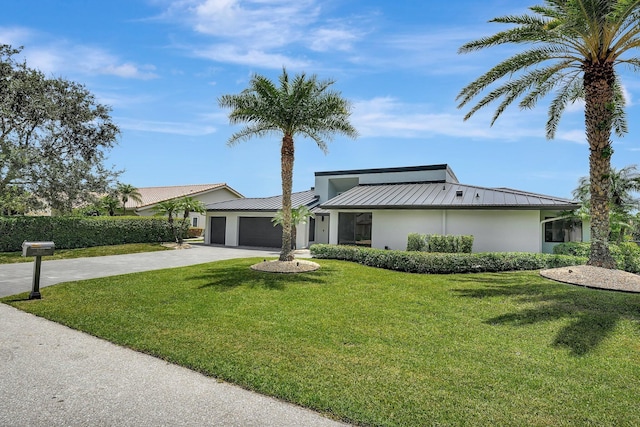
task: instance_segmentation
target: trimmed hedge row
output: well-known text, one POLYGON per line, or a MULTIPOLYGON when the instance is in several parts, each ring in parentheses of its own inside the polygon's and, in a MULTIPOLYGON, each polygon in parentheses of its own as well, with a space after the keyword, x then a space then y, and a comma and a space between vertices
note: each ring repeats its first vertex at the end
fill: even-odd
POLYGON ((410 233, 408 236, 407 251, 422 251, 429 252, 452 253, 471 253, 474 239, 473 235, 447 235, 410 233))
POLYGON ((0 252, 21 251, 22 241, 54 241, 57 249, 67 249, 133 243, 149 243, 175 240, 166 218, 152 217, 123 217, 0 217, 0 252))
MULTIPOLYGON (((615 261, 618 269, 637 274, 640 274, 640 246, 633 242, 625 242, 618 244, 610 244, 609 247, 611 254, 615 261)), ((588 257, 590 252, 590 242, 568 242, 556 245, 553 250, 555 254, 569 255, 583 257, 588 257)))
POLYGON ((317 244, 311 246, 310 251, 315 258, 336 259, 356 262, 364 265, 406 272, 438 274, 481 272, 493 272, 523 270, 534 270, 584 264, 587 258, 566 255, 531 253, 435 253, 388 250, 337 245, 317 244))

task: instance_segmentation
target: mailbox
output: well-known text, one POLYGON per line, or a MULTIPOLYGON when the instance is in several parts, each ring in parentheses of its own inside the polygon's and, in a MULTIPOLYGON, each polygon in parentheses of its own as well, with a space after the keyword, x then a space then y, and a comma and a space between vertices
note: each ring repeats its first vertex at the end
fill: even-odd
POLYGON ((22 245, 22 256, 26 257, 29 256, 50 256, 54 254, 55 245, 54 242, 29 242, 25 241, 22 245))
POLYGON ((26 257, 31 256, 35 256, 34 267, 34 271, 32 283, 32 290, 29 296, 29 299, 41 299, 41 294, 39 290, 40 281, 41 261, 41 256, 50 256, 54 254, 55 246, 54 242, 30 242, 24 241, 22 245, 22 256, 26 257))

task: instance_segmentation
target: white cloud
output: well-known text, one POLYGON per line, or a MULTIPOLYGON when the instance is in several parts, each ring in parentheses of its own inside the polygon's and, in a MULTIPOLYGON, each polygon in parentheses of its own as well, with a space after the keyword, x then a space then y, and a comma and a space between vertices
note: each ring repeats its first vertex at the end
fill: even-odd
POLYGON ((94 75, 110 75, 130 79, 152 79, 157 77, 154 65, 138 65, 132 62, 124 61, 117 56, 100 47, 77 44, 64 40, 52 40, 51 35, 39 33, 26 28, 16 27, 0 27, 0 43, 10 44, 14 47, 27 44, 21 55, 26 59, 28 66, 39 69, 47 74, 74 74, 79 73, 94 75))
POLYGON ((174 122, 166 121, 159 121, 139 120, 128 118, 117 118, 117 122, 120 127, 125 130, 159 133, 187 136, 201 136, 215 133, 218 130, 213 126, 204 125, 195 123, 174 122))
POLYGON ((291 68, 304 68, 312 62, 297 49, 302 46, 312 52, 345 51, 352 49, 354 43, 361 38, 363 33, 352 25, 348 25, 339 20, 324 20, 320 0, 188 0, 171 3, 161 18, 171 22, 180 21, 190 26, 192 30, 210 39, 198 46, 188 48, 196 55, 221 62, 278 69, 284 65, 291 68))
POLYGON ((578 129, 573 130, 557 132, 556 137, 558 139, 564 140, 581 144, 587 144, 585 131, 583 128, 582 130, 578 129))
POLYGON ((463 113, 430 112, 431 108, 427 105, 403 103, 391 97, 379 97, 355 102, 351 121, 363 137, 429 138, 436 136, 464 137, 478 139, 487 139, 511 141, 523 138, 544 138, 544 130, 540 127, 532 127, 525 125, 530 121, 520 114, 506 114, 493 127, 489 127, 489 118, 480 114, 467 122, 463 121, 463 113))
POLYGON ((220 62, 256 66, 273 69, 280 69, 284 66, 290 69, 302 69, 309 66, 310 62, 303 60, 299 60, 277 53, 270 53, 262 50, 252 49, 244 49, 231 45, 215 45, 203 50, 198 50, 193 53, 197 56, 220 62))
POLYGON ((34 34, 31 30, 21 27, 0 27, 0 43, 5 44, 12 45, 13 47, 17 47, 24 44, 31 39, 34 34))

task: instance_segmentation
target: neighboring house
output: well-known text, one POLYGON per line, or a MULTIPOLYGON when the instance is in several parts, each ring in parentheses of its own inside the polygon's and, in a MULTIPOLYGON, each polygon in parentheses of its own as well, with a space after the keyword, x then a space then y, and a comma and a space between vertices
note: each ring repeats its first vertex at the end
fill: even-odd
MULTIPOLYGON (((205 205, 217 202, 242 198, 242 195, 224 183, 217 184, 208 184, 176 186, 156 187, 145 187, 137 189, 141 196, 141 202, 130 200, 125 204, 126 209, 132 211, 136 214, 142 216, 151 216, 156 215, 155 207, 159 203, 167 200, 178 199, 188 196, 200 201, 205 205)), ((189 216, 189 222, 191 226, 204 228, 205 220, 205 215, 191 212, 189 216)), ((183 214, 179 211, 178 216, 183 214)))
MULTIPOLYGON (((315 172, 315 189, 297 195, 306 195, 303 201, 315 214, 315 219, 298 228, 298 248, 315 243, 347 244, 405 250, 409 233, 474 235, 474 252, 503 251, 534 252, 551 252, 554 245, 564 241, 589 241, 588 224, 574 224, 562 218, 562 211, 578 209, 580 205, 570 200, 505 188, 489 188, 460 184, 449 165, 444 164, 411 167, 315 172)), ((208 205, 205 232, 205 243, 218 243, 233 246, 242 245, 253 246, 251 239, 239 241, 238 236, 273 231, 270 219, 278 208, 279 197, 264 199, 248 199, 208 205), (260 225, 254 220, 254 227, 241 227, 247 217, 255 217, 257 213, 266 218, 260 225), (268 209, 258 209, 266 199, 272 202, 268 209), (213 237, 221 235, 224 227, 224 240, 213 237)), ((267 246, 280 247, 273 233, 267 246)))

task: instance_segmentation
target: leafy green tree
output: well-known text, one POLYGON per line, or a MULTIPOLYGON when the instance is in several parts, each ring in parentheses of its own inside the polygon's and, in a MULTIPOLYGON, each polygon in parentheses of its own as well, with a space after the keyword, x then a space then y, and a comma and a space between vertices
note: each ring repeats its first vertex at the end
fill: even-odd
POLYGON ((531 14, 495 18, 491 22, 513 25, 511 28, 463 45, 459 51, 465 53, 500 45, 525 45, 524 50, 503 61, 462 89, 458 97, 460 108, 468 104, 482 93, 489 90, 466 114, 465 120, 487 105, 498 102, 493 118, 492 125, 508 106, 519 100, 518 104, 521 109, 533 108, 539 100, 549 95, 554 96, 549 107, 546 128, 547 138, 553 139, 562 114, 568 105, 578 100, 585 100, 586 137, 590 151, 591 235, 592 243, 588 264, 614 269, 615 264, 608 249, 609 223, 609 191, 610 159, 613 152, 611 138, 612 129, 620 137, 627 131, 622 92, 615 68, 626 63, 636 70, 640 65, 640 58, 628 55, 640 45, 640 0, 546 0, 543 4, 530 7, 531 14))
MULTIPOLYGON (((110 117, 110 108, 96 102, 95 98, 83 85, 60 78, 47 78, 40 72, 15 59, 20 50, 7 45, 0 45, 0 199, 13 203, 11 194, 17 186, 22 193, 34 196, 26 199, 28 209, 38 209, 38 202, 43 202, 54 211, 68 214, 74 206, 94 201, 94 195, 104 193, 119 172, 104 167, 105 154, 115 143, 119 130, 110 117)), ((4 205, 0 210, 8 210, 4 205)))
MULTIPOLYGON (((309 207, 302 205, 296 208, 292 208, 291 213, 291 236, 292 248, 296 248, 297 233, 297 229, 298 225, 305 224, 308 222, 309 218, 311 218, 315 215, 307 208, 309 207)), ((284 216, 282 210, 278 210, 275 216, 271 220, 274 225, 274 227, 278 225, 283 226, 284 222, 284 216)))
POLYGON ((119 198, 122 203, 123 216, 126 212, 126 203, 130 200, 140 203, 142 200, 141 195, 137 188, 132 185, 128 184, 118 183, 116 187, 116 194, 118 194, 119 198))
POLYGON ((333 80, 319 81, 315 75, 308 76, 304 73, 296 75, 292 80, 284 68, 277 85, 267 78, 258 74, 254 74, 247 89, 236 95, 223 95, 218 101, 221 108, 231 108, 229 119, 232 125, 246 123, 245 127, 231 136, 228 142, 229 146, 254 137, 262 137, 275 134, 281 136, 281 167, 283 224, 282 247, 279 259, 285 262, 293 259, 291 248, 291 200, 295 146, 294 139, 297 135, 310 138, 326 153, 327 147, 326 140, 330 140, 334 134, 339 133, 353 138, 357 137, 357 132, 349 121, 351 107, 349 102, 341 97, 340 93, 330 90, 333 80))

